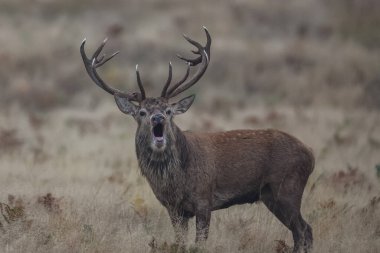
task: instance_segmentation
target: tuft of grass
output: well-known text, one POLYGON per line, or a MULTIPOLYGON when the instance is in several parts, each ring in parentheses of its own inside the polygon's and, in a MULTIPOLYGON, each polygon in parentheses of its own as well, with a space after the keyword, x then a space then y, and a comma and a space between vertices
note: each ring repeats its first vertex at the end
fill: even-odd
POLYGON ((38 197, 37 202, 39 204, 43 206, 48 212, 55 213, 57 214, 62 212, 62 210, 60 206, 60 201, 63 199, 61 198, 58 199, 51 194, 52 193, 47 193, 46 195, 38 197))
POLYGON ((284 240, 276 240, 275 243, 276 241, 275 252, 278 253, 289 253, 293 250, 292 249, 289 245, 288 246, 284 240))
POLYGON ((1 214, 7 223, 9 224, 12 222, 16 221, 21 218, 24 217, 24 207, 22 206, 16 206, 12 207, 7 204, 3 203, 0 202, 0 210, 1 214))
POLYGON ((32 221, 33 220, 26 220, 25 207, 21 198, 17 198, 17 199, 12 195, 8 195, 8 203, 6 203, 0 202, 0 213, 3 219, 3 222, 2 224, 1 219, 0 220, 0 228, 5 234, 6 230, 4 222, 5 223, 7 223, 7 226, 10 227, 20 221, 23 223, 23 226, 26 230, 26 228, 30 228, 32 221))
POLYGON ((174 243, 168 243, 165 241, 162 243, 157 243, 156 239, 153 237, 149 244, 148 244, 150 248, 151 248, 150 253, 208 253, 209 251, 203 247, 195 246, 186 247, 185 245, 181 245, 174 243))

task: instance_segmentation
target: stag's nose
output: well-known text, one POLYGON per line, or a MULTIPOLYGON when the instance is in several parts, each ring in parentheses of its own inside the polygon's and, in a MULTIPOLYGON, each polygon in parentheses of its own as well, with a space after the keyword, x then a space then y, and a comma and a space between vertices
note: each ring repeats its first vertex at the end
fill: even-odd
POLYGON ((159 113, 157 114, 156 114, 151 117, 151 121, 153 125, 162 124, 165 120, 165 116, 163 114, 159 113))

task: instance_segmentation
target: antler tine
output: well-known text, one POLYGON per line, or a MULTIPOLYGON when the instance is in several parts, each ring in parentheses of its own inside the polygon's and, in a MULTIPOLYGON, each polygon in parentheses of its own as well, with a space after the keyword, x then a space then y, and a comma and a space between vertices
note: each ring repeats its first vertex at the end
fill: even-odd
POLYGON ((138 68, 138 63, 136 66, 136 73, 137 81, 141 94, 141 99, 144 100, 146 98, 145 93, 145 92, 140 76, 138 68))
POLYGON ((161 94, 161 97, 166 97, 168 86, 169 88, 172 78, 172 65, 170 61, 169 63, 169 71, 168 78, 164 87, 161 94))
MULTIPOLYGON (((111 55, 107 57, 105 54, 100 58, 98 63, 94 65, 96 68, 100 67, 110 60, 115 56, 121 52, 119 51, 117 51, 111 55)), ((94 63, 95 58, 93 61, 94 63)))
POLYGON ((175 89, 176 89, 184 82, 185 82, 188 77, 189 76, 191 63, 189 62, 187 62, 187 69, 185 74, 183 78, 179 81, 172 87, 171 87, 167 93, 168 94, 172 93, 175 89))
POLYGON ((202 47, 200 44, 186 36, 187 35, 184 35, 185 39, 198 48, 196 49, 198 50, 190 50, 195 54, 201 55, 200 56, 194 59, 188 59, 178 54, 177 53, 177 57, 187 62, 190 62, 192 67, 198 64, 202 61, 201 51, 199 47, 199 46, 204 50, 206 51, 208 58, 210 58, 211 37, 206 27, 203 27, 205 31, 207 39, 207 41, 205 47, 202 47))
POLYGON ((177 95, 188 89, 192 86, 202 77, 206 70, 210 59, 211 37, 206 27, 203 27, 206 33, 207 41, 205 47, 204 47, 199 43, 184 35, 184 37, 188 42, 196 47, 198 51, 191 51, 195 54, 199 54, 199 57, 193 59, 189 59, 184 57, 180 55, 177 55, 179 58, 187 62, 188 66, 187 72, 184 78, 170 89, 166 97, 169 98, 175 97, 177 95), (201 64, 197 71, 192 78, 186 81, 187 77, 188 77, 189 67, 199 65, 197 64, 201 64))
POLYGON ((100 45, 95 51, 92 57, 92 59, 94 59, 98 57, 100 53, 103 49, 108 40, 107 36, 100 45))
POLYGON ((84 39, 81 44, 80 48, 80 52, 87 72, 90 77, 94 82, 98 86, 104 90, 112 95, 116 94, 120 94, 126 97, 132 101, 141 102, 142 100, 142 94, 136 93, 127 93, 119 90, 108 85, 101 79, 96 70, 99 66, 100 67, 110 60, 120 52, 118 51, 109 56, 103 55, 99 58, 99 55, 107 42, 106 38, 101 44, 95 51, 91 58, 87 57, 84 47, 85 47, 86 39, 84 39))

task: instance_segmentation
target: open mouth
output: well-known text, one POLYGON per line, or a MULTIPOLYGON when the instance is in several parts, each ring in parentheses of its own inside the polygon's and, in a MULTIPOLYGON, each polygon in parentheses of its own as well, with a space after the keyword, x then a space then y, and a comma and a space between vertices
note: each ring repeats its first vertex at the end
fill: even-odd
POLYGON ((164 135, 164 125, 160 123, 159 123, 153 127, 153 133, 155 142, 162 143, 164 140, 163 133, 164 135))

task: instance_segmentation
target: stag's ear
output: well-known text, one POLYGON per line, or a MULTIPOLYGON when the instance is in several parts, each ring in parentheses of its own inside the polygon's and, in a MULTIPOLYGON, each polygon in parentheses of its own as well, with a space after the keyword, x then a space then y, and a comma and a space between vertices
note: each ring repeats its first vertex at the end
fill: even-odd
POLYGON ((176 103, 172 104, 173 110, 175 115, 185 113, 190 107, 194 101, 195 97, 195 95, 191 95, 183 99, 176 103))
POLYGON ((128 99, 127 98, 122 96, 121 94, 115 93, 114 96, 116 103, 118 107, 123 113, 128 114, 133 116, 137 113, 138 109, 138 106, 134 104, 128 99))

